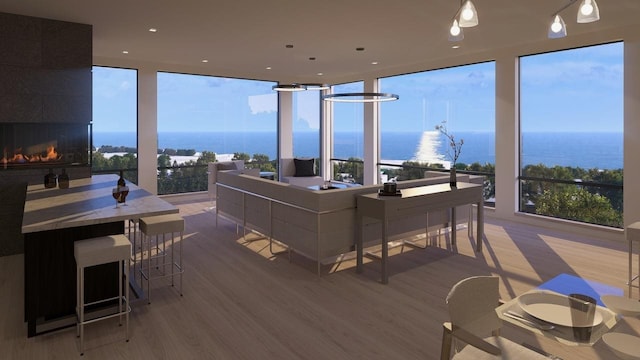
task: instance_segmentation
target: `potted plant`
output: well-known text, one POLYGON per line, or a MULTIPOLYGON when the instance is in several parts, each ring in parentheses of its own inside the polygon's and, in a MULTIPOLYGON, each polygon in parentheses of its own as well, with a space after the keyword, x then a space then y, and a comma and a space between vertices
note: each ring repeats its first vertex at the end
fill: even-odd
POLYGON ((456 164, 461 152, 461 149, 464 143, 464 139, 460 139, 457 143, 453 134, 449 133, 446 124, 446 120, 443 120, 440 124, 435 127, 443 136, 445 136, 449 146, 447 148, 447 155, 451 161, 450 172, 450 187, 457 187, 456 172, 456 164))

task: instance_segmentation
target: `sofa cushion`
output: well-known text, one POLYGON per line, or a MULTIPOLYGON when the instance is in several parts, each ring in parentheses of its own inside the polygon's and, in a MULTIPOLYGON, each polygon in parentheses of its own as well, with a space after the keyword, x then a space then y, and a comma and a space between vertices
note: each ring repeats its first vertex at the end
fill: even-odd
POLYGON ((295 172, 295 177, 305 177, 316 176, 315 169, 315 159, 312 158, 308 159, 294 158, 295 172))

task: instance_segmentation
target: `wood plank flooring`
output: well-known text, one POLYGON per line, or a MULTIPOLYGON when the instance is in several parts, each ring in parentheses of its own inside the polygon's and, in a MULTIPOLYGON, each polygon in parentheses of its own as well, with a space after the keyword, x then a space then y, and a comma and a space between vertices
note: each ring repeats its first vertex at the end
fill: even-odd
MULTIPOLYGON (((470 276, 494 274, 501 278, 501 298, 510 299, 561 273, 573 274, 626 289, 627 265, 626 244, 589 238, 492 219, 486 221, 483 253, 475 253, 466 229, 458 229, 458 247, 452 252, 446 235, 423 251, 406 246, 393 248, 389 263, 390 284, 382 285, 379 281, 379 262, 366 261, 363 274, 355 274, 355 260, 351 258, 323 267, 322 276, 315 275, 315 264, 293 253, 290 262, 286 254, 271 256, 266 240, 243 241, 234 224, 222 219, 217 228, 206 195, 168 199, 179 207, 186 223, 184 243, 184 297, 165 282, 157 281, 153 288, 151 305, 142 300, 134 303, 130 321, 131 339, 126 344, 123 331, 115 318, 87 326, 84 359, 439 359, 442 323, 448 319, 444 300, 451 286, 460 279, 470 276)), ((27 329, 23 319, 23 255, 0 257, 0 359, 66 359, 79 357, 75 327, 31 338, 26 337, 27 329)), ((525 342, 567 359, 613 359, 613 355, 601 342, 592 347, 568 347, 505 324, 502 335, 520 343, 525 342)), ((640 331, 640 319, 624 318, 617 329, 638 335, 640 331)))

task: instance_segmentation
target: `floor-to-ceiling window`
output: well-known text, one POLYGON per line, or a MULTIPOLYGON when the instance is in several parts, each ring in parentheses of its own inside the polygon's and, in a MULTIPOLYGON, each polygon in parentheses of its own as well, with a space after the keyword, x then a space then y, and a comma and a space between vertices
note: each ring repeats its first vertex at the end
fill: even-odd
POLYGON ((520 57, 521 177, 520 211, 602 225, 622 227, 623 133, 623 43, 619 42, 555 52, 520 57))
POLYGON ((449 141, 436 127, 440 127, 453 137, 456 143, 462 142, 461 151, 454 167, 460 172, 469 172, 486 176, 485 196, 486 200, 492 200, 495 193, 494 183, 495 165, 495 62, 482 63, 381 78, 379 86, 382 92, 398 94, 400 99, 380 107, 380 152, 382 181, 396 178, 402 180, 423 177, 425 169, 448 169, 454 165, 449 141))
POLYGON ((302 157, 319 158, 320 154, 320 106, 321 96, 320 91, 310 90, 309 91, 293 92, 293 153, 294 157, 302 157))
POLYGON ((116 173, 122 169, 125 179, 134 183, 138 181, 137 166, 137 70, 133 69, 94 66, 92 70, 93 84, 93 113, 92 126, 93 144, 92 173, 116 173))
MULTIPOLYGON (((361 102, 333 102, 333 142, 332 159, 333 169, 332 179, 341 181, 363 184, 364 134, 364 104, 361 102)), ((333 86, 333 93, 364 93, 364 81, 350 83, 337 85, 333 86)))
POLYGON ((258 167, 266 171, 275 171, 275 163, 277 151, 277 94, 272 90, 273 82, 160 72, 158 76, 158 194, 164 194, 207 190, 206 164, 211 161, 222 161, 234 159, 244 159, 246 167, 258 167))

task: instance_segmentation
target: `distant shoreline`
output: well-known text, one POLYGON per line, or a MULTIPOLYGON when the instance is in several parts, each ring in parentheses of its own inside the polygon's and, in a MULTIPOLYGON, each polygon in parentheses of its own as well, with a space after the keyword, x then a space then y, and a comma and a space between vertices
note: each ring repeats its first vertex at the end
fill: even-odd
MULTIPOLYGON (((580 167, 586 169, 623 169, 623 134, 618 132, 603 133, 583 132, 544 133, 540 132, 524 132, 522 136, 522 164, 542 164, 549 167, 558 166, 580 167)), ((200 132, 196 133, 170 132, 159 132, 158 147, 162 149, 192 149, 198 152, 207 151, 222 154, 242 152, 251 156, 262 153, 272 159, 277 158, 277 140, 273 132, 200 132)), ((476 163, 485 164, 496 164, 495 133, 469 131, 455 133, 456 138, 464 139, 464 145, 458 162, 466 164, 476 163)), ((401 159, 414 162, 421 147, 422 132, 383 132, 380 141, 381 147, 380 151, 382 159, 401 159)), ((344 159, 352 157, 363 159, 364 141, 361 133, 349 132, 335 132, 334 137, 333 157, 344 159)), ((306 132, 294 132, 293 147, 296 156, 305 157, 318 156, 320 147, 318 133, 306 132)), ((136 132, 121 132, 119 133, 94 133, 94 146, 123 146, 135 148, 137 145, 136 132)), ((446 143, 442 140, 433 153, 446 157, 446 143)))

